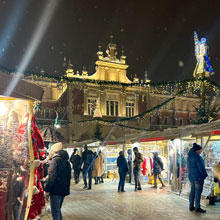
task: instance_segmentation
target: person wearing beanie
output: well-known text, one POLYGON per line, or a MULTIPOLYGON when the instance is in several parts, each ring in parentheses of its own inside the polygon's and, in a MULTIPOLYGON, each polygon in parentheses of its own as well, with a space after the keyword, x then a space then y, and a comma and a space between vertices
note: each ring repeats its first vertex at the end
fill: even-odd
POLYGON ((51 147, 50 154, 51 159, 50 159, 48 171, 48 176, 46 177, 45 186, 44 190, 50 194, 50 200, 51 210, 52 216, 54 220, 61 219, 62 219, 62 216, 61 209, 64 198, 66 196, 70 194, 70 190, 71 170, 71 166, 70 166, 68 153, 64 150, 63 151, 63 146, 61 142, 55 144, 51 147))
POLYGON ((208 176, 205 167, 204 161, 202 157, 200 155, 202 151, 202 147, 198 144, 194 143, 188 154, 187 162, 189 179, 191 184, 191 189, 189 197, 189 210, 191 211, 195 210, 197 212, 204 213, 207 211, 200 207, 200 202, 201 196, 203 189, 204 179, 208 176))

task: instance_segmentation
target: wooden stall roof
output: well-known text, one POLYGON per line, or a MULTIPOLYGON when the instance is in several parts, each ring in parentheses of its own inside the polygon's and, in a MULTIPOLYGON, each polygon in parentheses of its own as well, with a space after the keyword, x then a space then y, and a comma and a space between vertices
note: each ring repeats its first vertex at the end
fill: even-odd
MULTIPOLYGON (((38 101, 42 100, 43 94, 44 93, 43 88, 40 87, 36 85, 21 79, 17 84, 14 89, 11 95, 9 96, 16 98, 26 99, 38 101)), ((13 78, 13 75, 5 74, 4 72, 0 71, 0 81, 1 79, 0 88, 0 95, 3 96, 13 78)))
POLYGON ((204 124, 198 125, 193 125, 183 126, 175 128, 169 128, 162 131, 151 131, 142 133, 142 135, 133 139, 132 142, 138 141, 143 139, 154 138, 155 138, 155 141, 158 138, 170 139, 181 138, 189 136, 195 136, 193 137, 200 136, 219 135, 218 132, 212 132, 215 131, 220 130, 220 120, 218 120, 204 124))

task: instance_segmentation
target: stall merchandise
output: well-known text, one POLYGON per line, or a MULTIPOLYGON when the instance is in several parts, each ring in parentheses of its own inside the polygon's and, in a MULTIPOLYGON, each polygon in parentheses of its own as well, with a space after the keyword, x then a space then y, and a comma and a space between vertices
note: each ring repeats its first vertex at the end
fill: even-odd
POLYGON ((141 142, 139 148, 139 150, 142 154, 144 161, 142 164, 142 166, 141 179, 143 183, 147 183, 154 184, 153 171, 153 152, 158 152, 161 159, 163 163, 164 169, 161 174, 164 180, 167 181, 168 175, 168 162, 167 158, 168 154, 167 147, 167 141, 155 141, 153 142, 141 142))
POLYGON ((0 97, 0 167, 0 206, 1 211, 0 220, 11 219, 19 220, 27 218, 28 209, 30 204, 32 192, 32 185, 33 179, 30 175, 32 168, 31 164, 33 160, 33 152, 31 140, 31 130, 30 125, 32 106, 29 101, 7 97, 0 97))
POLYGON ((116 179, 118 178, 118 174, 117 159, 119 155, 119 151, 123 150, 122 149, 122 147, 118 146, 105 146, 104 151, 103 149, 104 159, 104 172, 106 177, 112 179, 116 179))
POLYGON ((44 170, 42 161, 45 159, 45 153, 46 149, 42 137, 36 124, 35 118, 36 117, 32 116, 31 124, 32 132, 32 144, 34 152, 35 165, 34 176, 34 192, 32 198, 30 209, 28 217, 30 219, 34 219, 41 216, 42 210, 45 206, 45 194, 42 185, 41 181, 43 180, 44 176, 44 170))
POLYGON ((215 194, 215 193, 214 189, 217 190, 217 187, 214 188, 214 184, 215 186, 214 179, 214 166, 220 162, 220 141, 210 140, 203 152, 203 155, 207 172, 208 176, 205 180, 204 184, 203 195, 206 196, 214 196, 215 194))

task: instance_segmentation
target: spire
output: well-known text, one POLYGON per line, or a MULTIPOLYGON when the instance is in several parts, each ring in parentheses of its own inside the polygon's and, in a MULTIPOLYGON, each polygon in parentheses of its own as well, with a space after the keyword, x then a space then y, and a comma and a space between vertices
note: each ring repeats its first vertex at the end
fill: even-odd
POLYGON ((83 66, 82 75, 82 77, 87 77, 88 75, 88 73, 85 66, 83 66))
POLYGON ((40 73, 42 76, 45 75, 45 71, 42 67, 40 70, 40 73))
POLYGON ((122 49, 121 53, 120 62, 124 64, 126 63, 126 56, 124 54, 124 49, 122 49))
POLYGON ((116 59, 117 54, 116 47, 117 49, 117 45, 113 43, 113 35, 110 35, 110 43, 108 45, 106 52, 108 56, 109 59, 112 60, 116 60, 117 58, 116 59))
POLYGON ((98 45, 98 50, 97 55, 99 60, 103 60, 103 54, 102 50, 101 52, 102 48, 101 44, 98 45))
POLYGON ((144 75, 145 79, 145 83, 150 83, 151 80, 148 78, 148 74, 147 70, 145 70, 145 74, 144 75))
POLYGON ((69 59, 67 64, 66 75, 68 77, 73 77, 74 75, 74 71, 73 66, 70 59, 69 59))

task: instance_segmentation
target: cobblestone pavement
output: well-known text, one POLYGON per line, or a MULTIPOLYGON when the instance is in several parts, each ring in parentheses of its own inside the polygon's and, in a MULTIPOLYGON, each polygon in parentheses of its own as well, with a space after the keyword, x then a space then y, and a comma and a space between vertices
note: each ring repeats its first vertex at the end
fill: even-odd
MULTIPOLYGON (((65 198, 62 209, 63 217, 64 220, 140 220, 172 220, 176 219, 181 220, 191 219, 216 220, 220 220, 220 203, 215 206, 210 206, 206 208, 207 212, 206 214, 198 214, 194 212, 190 212, 188 209, 188 201, 185 200, 174 194, 169 192, 165 189, 162 190, 158 189, 158 190, 150 188, 150 185, 144 185, 142 191, 134 192, 134 186, 126 183, 126 192, 122 193, 117 193, 117 182, 108 181, 103 184, 95 185, 92 186, 92 190, 84 190, 82 183, 74 185, 72 181, 71 194, 65 198)), ((52 218, 49 211, 45 211, 42 220, 51 220, 52 218)))

